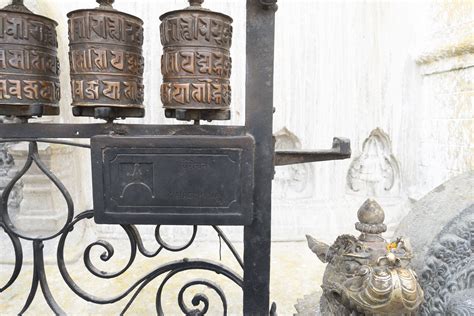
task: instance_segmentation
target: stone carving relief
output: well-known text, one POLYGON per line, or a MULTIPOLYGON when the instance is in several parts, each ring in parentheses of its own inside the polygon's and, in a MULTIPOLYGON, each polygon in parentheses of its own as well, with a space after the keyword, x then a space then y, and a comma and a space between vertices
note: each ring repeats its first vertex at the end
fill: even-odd
MULTIPOLYGON (((13 157, 9 151, 12 144, 10 143, 0 143, 0 195, 2 194, 5 188, 13 178, 18 171, 18 168, 13 157)), ((23 183, 20 179, 11 192, 8 202, 8 209, 12 219, 14 220, 19 213, 21 203, 23 199, 23 183)), ((0 238, 0 249, 9 249, 9 242, 8 238, 0 238)), ((6 263, 12 263, 10 256, 2 256, 0 250, 0 271, 1 269, 1 264, 6 263)), ((6 123, 8 119, 0 115, 0 124, 6 123)), ((0 232, 2 235, 1 229, 0 227, 0 232)))
MULTIPOLYGON (((275 198, 284 199, 298 199, 311 197, 313 189, 314 170, 312 164, 301 164, 297 165, 284 166, 276 168, 274 180, 273 195, 275 198)), ((275 140, 275 150, 282 149, 301 149, 302 147, 299 138, 285 127, 274 134, 275 140)))
POLYGON ((474 205, 472 205, 448 224, 432 243, 429 251, 425 259, 424 265, 421 271, 420 282, 425 292, 425 301, 420 310, 422 315, 474 315, 474 205))
MULTIPOLYGON (((18 169, 15 164, 15 162, 12 155, 10 154, 9 149, 11 147, 11 143, 0 143, 0 195, 8 184, 13 178, 18 171, 18 169)), ((23 184, 20 180, 15 186, 10 195, 8 203, 8 207, 11 214, 14 215, 18 213, 23 196, 23 184)), ((0 117, 0 124, 5 122, 8 120, 4 117, 0 117)))
POLYGON ((362 153, 352 161, 347 176, 347 182, 348 190, 352 193, 365 196, 375 196, 379 197, 390 196, 398 196, 400 192, 400 169, 399 164, 392 151, 392 145, 389 137, 381 128, 376 128, 363 143, 362 153))

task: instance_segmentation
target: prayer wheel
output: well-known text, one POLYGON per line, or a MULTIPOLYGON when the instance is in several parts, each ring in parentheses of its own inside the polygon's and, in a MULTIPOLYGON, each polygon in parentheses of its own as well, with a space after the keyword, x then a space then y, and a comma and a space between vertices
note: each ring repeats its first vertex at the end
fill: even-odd
POLYGON ((59 114, 60 87, 59 78, 59 61, 57 57, 57 51, 58 47, 56 29, 57 24, 54 20, 33 13, 24 6, 22 0, 14 0, 11 4, 0 10, 0 115, 8 115, 27 118, 59 114))
POLYGON ((112 6, 114 0, 96 0, 101 5, 95 9, 86 9, 73 11, 68 14, 70 49, 69 53, 73 114, 77 116, 89 116, 109 120, 117 118, 144 117, 144 87, 143 83, 144 59, 142 54, 143 38, 143 21, 135 16, 115 10, 112 6))
POLYGON ((224 14, 208 10, 201 7, 203 0, 189 0, 190 6, 182 10, 168 12, 160 17, 161 21, 160 32, 163 49, 162 61, 161 65, 163 78, 163 83, 161 87, 161 97, 166 117, 182 120, 230 120, 231 88, 230 84, 231 66, 230 48, 232 43, 232 18, 224 14))

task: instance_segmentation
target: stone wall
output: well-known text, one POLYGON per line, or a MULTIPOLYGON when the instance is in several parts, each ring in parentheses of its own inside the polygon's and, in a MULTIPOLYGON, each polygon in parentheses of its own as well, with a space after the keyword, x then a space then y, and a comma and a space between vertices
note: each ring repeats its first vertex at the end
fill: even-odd
MULTIPOLYGON (((472 1, 443 2, 349 1, 280 0, 277 18, 275 76, 275 131, 279 148, 329 148, 333 135, 351 138, 354 155, 351 160, 277 168, 274 186, 273 240, 301 240, 307 232, 316 232, 331 241, 342 231, 351 231, 354 218, 346 216, 369 196, 376 196, 387 212, 387 223, 392 229, 408 211, 410 203, 451 177, 474 168, 472 157, 472 106, 473 76, 472 1)), ((175 123, 165 119, 159 99, 161 45, 159 39, 157 18, 162 12, 186 6, 186 1, 150 0, 116 0, 116 8, 141 17, 145 23, 145 103, 147 107, 146 119, 128 122, 175 123)), ((62 114, 56 121, 88 122, 93 120, 73 118, 69 107, 70 101, 68 50, 66 13, 74 9, 97 6, 95 1, 53 0, 25 0, 26 4, 37 13, 47 15, 59 22, 59 48, 62 70, 61 78, 63 97, 61 102, 62 114)), ((244 116, 245 40, 245 8, 241 0, 207 0, 205 6, 231 15, 234 19, 233 72, 233 124, 242 124, 244 116)), ((91 185, 87 152, 81 150, 73 153, 69 159, 79 177, 75 185, 80 191, 77 201, 79 210, 91 208, 91 185)), ((241 229, 228 229, 235 240, 241 238, 241 229)), ((99 227, 99 233, 114 235, 114 228, 99 227)), ((68 163, 59 168, 69 169, 68 163)), ((58 206, 52 212, 61 212, 58 206)))

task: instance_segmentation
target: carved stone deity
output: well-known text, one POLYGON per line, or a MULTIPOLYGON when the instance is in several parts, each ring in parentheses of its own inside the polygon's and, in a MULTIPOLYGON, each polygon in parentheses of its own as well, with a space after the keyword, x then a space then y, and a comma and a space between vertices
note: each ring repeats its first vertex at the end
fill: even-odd
POLYGON ((384 223, 385 213, 376 201, 369 199, 360 207, 358 215, 359 222, 355 224, 356 229, 362 233, 358 238, 351 235, 340 235, 332 246, 327 245, 307 235, 309 248, 316 254, 321 261, 327 264, 323 279, 323 294, 320 301, 320 310, 322 315, 415 315, 418 308, 423 300, 423 293, 415 273, 410 266, 412 251, 408 242, 401 237, 392 242, 387 241, 380 235, 388 229, 384 223))

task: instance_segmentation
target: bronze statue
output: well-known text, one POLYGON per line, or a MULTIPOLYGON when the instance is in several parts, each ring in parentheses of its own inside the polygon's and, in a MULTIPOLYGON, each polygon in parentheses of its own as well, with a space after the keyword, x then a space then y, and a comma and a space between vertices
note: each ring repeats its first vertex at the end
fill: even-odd
POLYGON ((412 256, 411 248, 407 241, 402 238, 398 238, 393 242, 388 242, 380 235, 387 230, 384 222, 385 213, 376 201, 369 199, 362 205, 357 214, 360 221, 354 225, 361 234, 358 238, 351 235, 342 235, 338 237, 333 245, 329 246, 307 235, 309 248, 315 253, 322 262, 327 263, 322 285, 323 293, 320 303, 321 315, 414 315, 423 300, 423 292, 418 282, 416 274, 410 267, 410 263, 412 256))

